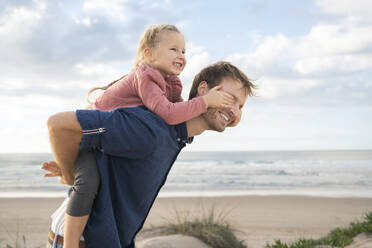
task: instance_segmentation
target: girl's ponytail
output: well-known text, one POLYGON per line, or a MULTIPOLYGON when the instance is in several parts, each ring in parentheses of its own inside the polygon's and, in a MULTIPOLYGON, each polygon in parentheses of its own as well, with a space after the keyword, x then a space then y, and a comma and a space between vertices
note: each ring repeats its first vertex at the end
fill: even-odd
POLYGON ((124 75, 118 79, 117 79, 113 81, 107 85, 102 87, 95 87, 91 89, 88 91, 86 99, 89 104, 93 104, 95 102, 91 102, 89 98, 92 93, 97 90, 105 90, 107 89, 114 84, 122 79, 128 75, 129 74, 126 74, 124 75))

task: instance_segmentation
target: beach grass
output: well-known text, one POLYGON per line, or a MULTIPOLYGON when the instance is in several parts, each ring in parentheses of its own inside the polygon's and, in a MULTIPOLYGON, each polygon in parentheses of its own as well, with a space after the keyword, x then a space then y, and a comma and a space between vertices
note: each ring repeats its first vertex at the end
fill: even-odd
POLYGON ((176 214, 174 215, 176 216, 174 220, 169 221, 169 224, 165 228, 165 234, 180 234, 192 236, 197 238, 214 248, 223 248, 227 247, 232 248, 246 248, 242 240, 239 240, 235 235, 236 230, 226 221, 226 217, 230 211, 222 210, 218 211, 213 207, 205 212, 205 208, 201 217, 193 217, 191 211, 182 212, 175 210, 176 214))
POLYGON ((6 226, 2 226, 2 228, 6 230, 6 233, 12 238, 10 239, 14 239, 14 243, 12 244, 6 244, 5 248, 26 248, 26 236, 23 234, 22 236, 21 233, 19 230, 20 228, 20 220, 17 218, 16 222, 17 230, 15 233, 12 233, 8 231, 6 226))
POLYGON ((307 239, 301 238, 295 242, 291 243, 285 243, 279 240, 275 240, 275 244, 267 244, 264 248, 312 248, 318 246, 343 247, 351 244, 356 236, 362 233, 366 233, 367 234, 372 235, 372 211, 365 214, 363 221, 351 222, 348 227, 344 228, 338 228, 334 229, 326 236, 319 239, 307 239))
POLYGON ((14 246, 9 244, 6 245, 6 248, 26 248, 26 239, 25 235, 22 235, 22 241, 23 245, 21 245, 19 241, 19 236, 17 232, 16 236, 16 240, 14 246))

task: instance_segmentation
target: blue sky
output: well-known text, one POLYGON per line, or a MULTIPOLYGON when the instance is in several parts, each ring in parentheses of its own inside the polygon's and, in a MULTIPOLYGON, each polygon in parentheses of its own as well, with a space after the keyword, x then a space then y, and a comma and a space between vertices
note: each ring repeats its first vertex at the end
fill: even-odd
POLYGON ((230 128, 223 133, 207 132, 195 140, 188 150, 298 150, 321 149, 372 149, 372 2, 365 0, 293 0, 281 1, 267 0, 223 1, 184 1, 112 0, 60 1, 32 0, 0 1, 0 84, 1 152, 50 152, 45 121, 53 113, 84 108, 86 92, 92 87, 105 84, 128 72, 132 67, 139 37, 150 24, 169 23, 177 25, 186 38, 188 64, 181 76, 184 86, 183 94, 186 98, 194 75, 203 67, 219 60, 227 60, 238 66, 260 86, 259 97, 248 100, 243 112, 243 118, 238 127, 230 128))

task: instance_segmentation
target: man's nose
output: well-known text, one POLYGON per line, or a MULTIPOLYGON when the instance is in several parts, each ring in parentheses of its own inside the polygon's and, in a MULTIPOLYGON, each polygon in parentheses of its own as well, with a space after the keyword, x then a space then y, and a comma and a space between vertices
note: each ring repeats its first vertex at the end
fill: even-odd
POLYGON ((233 103, 235 104, 231 105, 230 110, 234 118, 236 118, 238 116, 239 112, 239 104, 237 103, 233 103))

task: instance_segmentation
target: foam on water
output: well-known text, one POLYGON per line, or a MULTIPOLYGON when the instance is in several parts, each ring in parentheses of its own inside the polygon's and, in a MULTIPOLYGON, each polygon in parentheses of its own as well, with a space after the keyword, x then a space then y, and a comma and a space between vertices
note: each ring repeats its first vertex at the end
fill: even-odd
MULTIPOLYGON (((181 154, 171 170, 164 188, 160 191, 160 196, 217 196, 240 195, 300 195, 338 197, 372 197, 372 151, 289 151, 283 152, 261 151, 259 152, 185 152, 181 154)), ((68 187, 60 184, 56 178, 43 178, 44 171, 40 169, 41 163, 52 159, 51 154, 0 154, 0 197, 58 197, 65 196, 68 187)))

